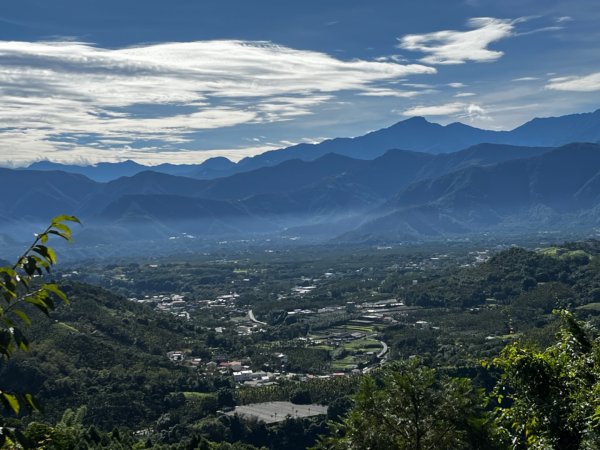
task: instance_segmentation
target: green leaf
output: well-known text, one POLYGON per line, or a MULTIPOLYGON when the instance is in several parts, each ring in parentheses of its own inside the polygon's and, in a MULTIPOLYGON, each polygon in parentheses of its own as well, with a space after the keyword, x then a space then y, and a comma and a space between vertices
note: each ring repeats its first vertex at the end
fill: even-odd
POLYGON ((54 217, 51 222, 52 222, 52 226, 56 226, 56 224, 59 224, 66 221, 75 222, 81 224, 80 220, 77 217, 68 215, 61 215, 54 217))
POLYGON ((22 397, 24 397, 25 402, 29 405, 31 409, 35 411, 39 411, 41 410, 41 406, 40 405, 31 394, 26 394, 22 397))
POLYGON ((71 234, 72 234, 70 227, 64 224, 60 223, 55 223, 51 226, 56 230, 50 230, 55 232, 51 234, 57 234, 68 240, 72 239, 71 238, 71 234))
POLYGON ((41 269, 36 266, 40 266, 42 267, 48 272, 50 272, 50 267, 49 263, 45 260, 35 255, 31 255, 27 258, 32 260, 32 264, 35 268, 35 269, 41 276, 41 269))
POLYGON ((44 291, 36 291, 36 292, 27 296, 23 298, 24 301, 33 305, 39 309, 48 316, 50 308, 47 301, 47 293, 44 291))
POLYGON ((9 277, 14 278, 15 278, 17 274, 16 273, 12 268, 3 266, 5 267, 0 267, 0 273, 3 273, 8 275, 9 277))
POLYGON ((26 326, 30 326, 31 325, 31 321, 27 315, 26 313, 21 310, 14 310, 14 314, 18 316, 24 323, 26 326))
POLYGON ((3 402, 8 407, 13 410, 15 414, 18 414, 20 409, 20 405, 18 400, 16 396, 7 392, 1 392, 1 398, 3 402))
POLYGON ((6 325, 9 329, 10 328, 14 326, 14 324, 10 317, 9 317, 5 315, 3 317, 2 315, 2 320, 6 325))
POLYGON ((25 335, 23 333, 19 328, 14 327, 12 331, 13 335, 14 338, 18 346, 21 350, 27 351, 29 348, 29 342, 25 335))
POLYGON ((44 284, 41 288, 52 293, 62 300, 64 302, 68 304, 69 302, 67 297, 65 293, 55 284, 44 284))
MULTIPOLYGON (((41 261, 41 258, 31 255, 26 258, 21 260, 20 265, 25 272, 29 277, 33 276, 39 270, 38 263, 37 259, 41 261)), ((43 262, 47 265, 47 262, 43 262)))
POLYGON ((16 293, 12 290, 9 289, 4 286, 6 290, 2 294, 4 298, 7 302, 9 302, 13 299, 16 298, 16 293))
POLYGON ((49 229, 48 234, 51 234, 59 236, 68 241, 71 241, 71 239, 70 235, 67 235, 56 230, 50 230, 49 229))
POLYGON ((21 282, 26 289, 30 288, 29 287, 29 284, 30 278, 28 277, 19 277, 20 282, 21 282))
POLYGON ((37 245, 32 248, 33 252, 37 253, 43 257, 47 260, 50 265, 55 264, 56 260, 56 256, 54 251, 51 248, 44 245, 37 245))

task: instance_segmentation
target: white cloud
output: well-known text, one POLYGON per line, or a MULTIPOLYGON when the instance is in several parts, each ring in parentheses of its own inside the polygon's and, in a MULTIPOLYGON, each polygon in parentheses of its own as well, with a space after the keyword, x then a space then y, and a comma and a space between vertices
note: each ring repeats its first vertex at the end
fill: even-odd
POLYGON ((401 113, 405 116, 453 116, 461 118, 466 118, 470 120, 487 118, 487 114, 484 108, 479 105, 471 103, 454 102, 440 105, 428 106, 417 106, 406 110, 401 113))
POLYGON ((466 107, 464 113, 462 117, 465 117, 472 121, 476 119, 483 119, 488 120, 487 111, 479 105, 470 103, 466 107))
POLYGON ((429 84, 419 83, 402 83, 402 86, 420 89, 431 89, 435 86, 429 84))
POLYGON ((585 76, 574 76, 553 78, 549 80, 546 86, 547 89, 564 91, 585 92, 589 92, 600 91, 600 72, 596 72, 585 76))
POLYGON ((362 94, 382 95, 386 85, 414 74, 433 74, 436 69, 419 64, 401 64, 391 61, 342 60, 320 52, 293 49, 266 42, 251 42, 230 40, 156 44, 120 49, 103 49, 87 43, 69 41, 37 42, 0 41, 0 157, 4 160, 14 159, 15 148, 25 153, 37 154, 60 151, 63 158, 70 149, 74 159, 100 147, 139 146, 141 141, 159 141, 172 149, 191 140, 190 134, 200 131, 244 124, 284 121, 312 113, 315 107, 334 99, 339 91, 355 91, 362 94))
POLYGON ((570 16, 560 16, 555 19, 556 23, 562 23, 571 21, 575 20, 570 16))
POLYGON ((155 165, 163 163, 183 164, 190 163, 200 163, 213 157, 223 156, 235 162, 249 156, 254 156, 266 151, 279 149, 282 145, 263 145, 240 148, 229 148, 202 150, 165 151, 162 147, 145 147, 139 148, 121 147, 109 150, 98 149, 92 145, 84 146, 75 146, 63 149, 54 147, 49 142, 41 142, 43 154, 37 149, 27 147, 28 139, 24 139, 22 143, 25 150, 18 153, 13 153, 1 162, 0 167, 18 167, 27 165, 32 162, 47 159, 57 162, 83 165, 94 164, 107 161, 114 162, 129 160, 134 160, 146 165, 155 165))
POLYGON ((522 77, 513 79, 512 81, 517 82, 534 81, 539 80, 539 78, 537 77, 533 77, 530 76, 526 77, 522 77))
POLYGON ((461 92, 456 94, 453 96, 457 98, 468 97, 474 96, 477 94, 470 92, 461 92))
POLYGON ((470 19, 466 24, 472 29, 468 31, 447 30, 423 34, 417 34, 407 35, 399 39, 399 47, 408 50, 421 52, 428 55, 419 60, 427 64, 460 64, 468 61, 481 62, 489 62, 497 60, 502 56, 504 52, 487 49, 490 44, 513 35, 515 23, 521 19, 513 20, 483 17, 470 19))
POLYGON ((388 62, 390 61, 400 63, 406 62, 409 60, 401 55, 389 55, 387 56, 383 56, 375 58, 375 61, 384 62, 388 62))
POLYGON ((463 83, 459 82, 451 82, 453 83, 448 83, 448 86, 452 88, 462 88, 467 86, 463 83))
POLYGON ((365 92, 361 92, 357 95, 365 96, 382 97, 389 97, 410 98, 427 93, 432 91, 428 89, 420 91, 404 91, 386 88, 373 88, 365 92))
POLYGON ((525 36, 542 32, 553 31, 559 31, 564 29, 564 27, 562 26, 548 26, 544 27, 538 28, 532 30, 515 33, 515 36, 525 36))
POLYGON ((465 105, 464 103, 454 102, 456 103, 449 103, 441 105, 429 106, 418 106, 408 109, 403 112, 403 115, 408 116, 440 116, 449 115, 464 111, 465 105))

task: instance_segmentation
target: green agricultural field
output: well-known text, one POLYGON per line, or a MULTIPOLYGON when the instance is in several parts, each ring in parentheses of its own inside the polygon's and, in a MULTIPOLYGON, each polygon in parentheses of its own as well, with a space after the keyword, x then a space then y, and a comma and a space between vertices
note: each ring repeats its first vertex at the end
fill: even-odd
POLYGON ((558 258, 564 260, 574 259, 581 258, 592 258, 592 255, 583 250, 579 249, 575 250, 569 250, 564 248, 558 247, 550 247, 540 251, 541 254, 552 257, 558 258))
POLYGON ((320 344, 318 345, 313 346, 310 348, 316 349, 320 349, 329 351, 333 351, 334 349, 334 347, 329 345, 324 344, 320 344))
POLYGON ((366 352, 369 351, 381 350, 382 347, 380 342, 373 339, 366 338, 360 339, 344 344, 344 348, 350 350, 356 350, 360 351, 361 350, 366 352))
POLYGON ((375 330, 373 326, 351 325, 343 325, 345 326, 340 326, 335 328, 335 330, 337 330, 345 332, 360 332, 368 334, 372 334, 376 331, 375 330))
POLYGON ((215 394, 211 393, 193 392, 183 392, 184 397, 188 400, 195 400, 207 398, 212 397, 216 398, 215 394))
POLYGON ((332 362, 331 366, 333 370, 339 370, 343 371, 346 370, 350 370, 356 367, 358 363, 357 362, 354 356, 347 356, 343 358, 332 362))

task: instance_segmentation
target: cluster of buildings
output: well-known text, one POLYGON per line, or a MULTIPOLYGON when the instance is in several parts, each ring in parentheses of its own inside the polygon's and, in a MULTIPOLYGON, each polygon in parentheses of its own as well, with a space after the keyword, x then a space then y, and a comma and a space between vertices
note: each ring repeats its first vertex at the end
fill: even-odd
POLYGON ((190 319, 190 309, 191 303, 185 300, 184 296, 179 294, 168 294, 164 295, 155 295, 151 296, 147 295, 140 299, 133 297, 128 300, 138 303, 143 303, 148 304, 154 307, 154 309, 162 312, 166 312, 188 320, 190 319))
POLYGON ((349 332, 341 331, 337 331, 321 336, 318 338, 306 338, 311 345, 320 345, 325 344, 331 346, 337 346, 354 341, 360 339, 364 338, 368 335, 364 332, 354 331, 349 332))
POLYGON ((350 322, 363 325, 379 323, 391 324, 396 322, 393 315, 401 313, 403 314, 411 308, 407 307, 402 301, 395 299, 388 299, 375 302, 367 302, 356 305, 356 310, 363 314, 358 318, 350 322))
POLYGON ((345 310, 345 306, 330 306, 332 307, 327 307, 315 309, 305 309, 297 308, 291 311, 288 311, 287 314, 289 316, 299 315, 322 314, 338 312, 345 310))
POLYGON ((183 351, 171 351, 166 353, 170 361, 192 367, 199 367, 202 363, 202 359, 197 357, 191 357, 183 351))
POLYGON ((171 294, 147 295, 142 298, 133 297, 128 300, 138 303, 143 303, 152 306, 155 310, 172 314, 179 317, 189 320, 191 312, 198 310, 214 308, 235 309, 235 301, 240 295, 234 292, 221 295, 211 300, 196 300, 186 299, 182 294, 171 294))
MULTIPOLYGON (((297 374, 287 374, 279 372, 266 372, 262 370, 254 371, 251 367, 251 361, 248 357, 240 360, 230 360, 223 356, 216 355, 209 361, 204 362, 201 358, 192 357, 186 352, 181 350, 167 351, 167 357, 174 363, 194 367, 207 372, 218 372, 224 375, 230 375, 236 383, 243 384, 249 386, 262 386, 272 384, 283 378, 289 378, 297 374)), ((287 355, 280 353, 276 353, 272 356, 278 360, 284 365, 287 361, 287 355)))

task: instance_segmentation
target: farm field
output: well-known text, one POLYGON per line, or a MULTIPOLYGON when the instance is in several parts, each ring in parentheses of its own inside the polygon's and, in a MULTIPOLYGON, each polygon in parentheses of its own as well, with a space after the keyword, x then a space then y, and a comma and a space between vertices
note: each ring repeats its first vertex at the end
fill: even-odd
POLYGON ((278 402, 270 402, 250 404, 236 407, 234 411, 229 412, 228 415, 232 415, 237 414, 248 418, 262 421, 269 424, 285 421, 289 417, 296 419, 318 416, 327 414, 328 407, 316 404, 302 405, 295 404, 288 402, 276 401, 278 402))

